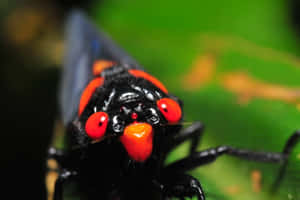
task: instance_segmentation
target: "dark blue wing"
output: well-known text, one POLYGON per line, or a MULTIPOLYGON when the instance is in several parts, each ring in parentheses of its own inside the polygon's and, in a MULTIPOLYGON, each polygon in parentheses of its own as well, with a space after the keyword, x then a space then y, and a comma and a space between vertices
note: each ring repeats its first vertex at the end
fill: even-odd
POLYGON ((63 122, 65 125, 74 120, 77 114, 81 94, 91 79, 93 78, 92 73, 92 65, 95 59, 106 59, 114 61, 123 65, 127 68, 137 68, 141 69, 136 61, 129 56, 104 34, 95 27, 81 11, 73 11, 67 20, 66 29, 66 47, 65 52, 66 52, 63 71, 61 79, 61 84, 59 98, 60 110, 63 122))

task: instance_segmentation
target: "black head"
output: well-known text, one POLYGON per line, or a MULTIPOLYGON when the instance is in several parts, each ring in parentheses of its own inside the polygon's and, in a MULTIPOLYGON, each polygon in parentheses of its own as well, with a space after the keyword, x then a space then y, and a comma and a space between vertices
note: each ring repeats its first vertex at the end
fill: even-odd
POLYGON ((155 82, 141 77, 136 77, 129 73, 123 73, 122 75, 109 79, 105 79, 104 84, 96 89, 80 117, 80 120, 85 128, 86 135, 93 141, 100 141, 109 138, 114 140, 118 140, 122 143, 128 154, 133 160, 141 162, 145 161, 151 155, 153 146, 153 136, 161 129, 177 123, 182 119, 182 107, 178 99, 170 95, 155 82))

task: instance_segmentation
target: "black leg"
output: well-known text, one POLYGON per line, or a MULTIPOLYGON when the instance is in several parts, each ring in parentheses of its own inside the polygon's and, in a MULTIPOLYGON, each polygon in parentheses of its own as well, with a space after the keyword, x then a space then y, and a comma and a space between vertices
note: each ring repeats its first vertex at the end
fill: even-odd
POLYGON ((199 143, 204 129, 204 125, 200 122, 195 122, 190 126, 188 127, 178 134, 174 136, 173 140, 170 143, 170 147, 169 145, 168 151, 172 149, 182 143, 188 139, 191 139, 192 141, 190 149, 190 152, 191 154, 195 152, 197 147, 199 143))
POLYGON ((256 152, 248 150, 243 149, 239 149, 228 146, 222 146, 195 153, 188 157, 174 162, 164 168, 166 173, 171 171, 180 172, 186 171, 202 165, 210 163, 216 160, 219 156, 224 155, 228 155, 236 157, 243 159, 261 162, 280 163, 282 164, 279 174, 273 186, 273 191, 275 191, 279 185, 282 178, 284 174, 287 164, 289 155, 300 139, 300 131, 296 131, 288 140, 285 145, 284 149, 282 153, 264 152, 256 152))
POLYGON ((220 146, 220 147, 209 149, 199 152, 197 152, 188 157, 174 162, 167 166, 165 169, 167 171, 171 170, 172 171, 185 171, 190 170, 196 167, 210 163, 216 160, 219 156, 224 155, 229 155, 243 159, 247 160, 251 160, 255 161, 264 162, 278 163, 283 161, 285 157, 282 153, 259 152, 254 152, 249 150, 239 149, 234 148, 229 146, 220 146))
POLYGON ((55 183, 54 196, 54 200, 62 200, 63 198, 63 184, 72 177, 74 177, 78 174, 76 172, 72 172, 67 170, 63 170, 59 175, 58 178, 55 183))
POLYGON ((288 158, 291 153, 293 149, 299 141, 300 139, 300 130, 298 130, 291 136, 290 137, 285 145, 283 152, 282 152, 285 157, 284 161, 281 166, 278 174, 275 180, 273 186, 272 184, 271 192, 274 193, 277 191, 284 175, 288 164, 288 158))
POLYGON ((203 191, 199 182, 197 179, 189 175, 183 174, 173 174, 169 173, 163 180, 164 184, 163 191, 162 191, 165 196, 165 200, 166 199, 170 197, 178 197, 176 198, 184 199, 184 197, 188 197, 197 196, 197 200, 205 200, 205 197, 203 191))

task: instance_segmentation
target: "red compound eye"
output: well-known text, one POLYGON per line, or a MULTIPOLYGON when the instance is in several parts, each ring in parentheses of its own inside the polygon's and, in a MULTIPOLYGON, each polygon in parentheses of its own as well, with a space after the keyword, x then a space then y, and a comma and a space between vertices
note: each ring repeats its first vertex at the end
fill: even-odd
POLYGON ((86 122, 85 129, 86 132, 88 136, 92 139, 97 140, 101 139, 104 135, 105 134, 108 122, 108 115, 104 112, 96 112, 90 116, 86 122))
POLYGON ((180 107, 178 103, 175 101, 169 98, 163 98, 157 101, 157 105, 159 109, 169 123, 177 123, 181 118, 182 112, 180 107))

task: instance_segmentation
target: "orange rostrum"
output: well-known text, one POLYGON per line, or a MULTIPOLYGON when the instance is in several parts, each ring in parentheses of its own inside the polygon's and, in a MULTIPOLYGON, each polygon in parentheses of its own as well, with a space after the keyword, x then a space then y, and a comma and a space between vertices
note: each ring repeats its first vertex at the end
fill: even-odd
POLYGON ((146 123, 135 123, 128 125, 125 129, 123 134, 120 138, 121 141, 130 157, 134 160, 139 162, 143 162, 144 161, 150 156, 152 152, 153 142, 153 135, 152 126, 146 123))

